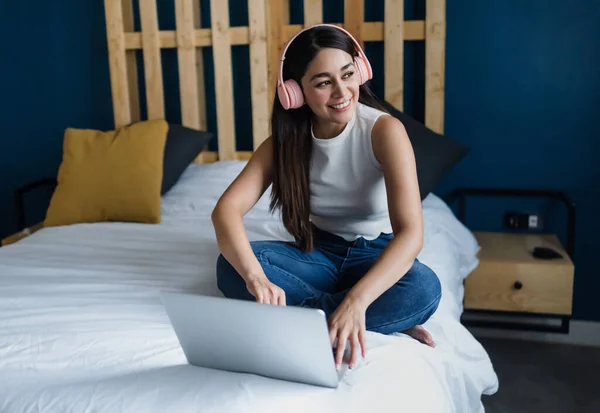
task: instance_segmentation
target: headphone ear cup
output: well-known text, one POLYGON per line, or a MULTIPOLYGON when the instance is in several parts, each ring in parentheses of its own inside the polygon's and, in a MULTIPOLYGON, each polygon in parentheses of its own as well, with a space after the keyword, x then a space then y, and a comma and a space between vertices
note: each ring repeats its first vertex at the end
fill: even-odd
POLYGON ((289 97, 289 106, 285 109, 295 109, 303 106, 304 102, 304 97, 301 88, 295 80, 290 79, 284 82, 284 87, 289 97))
POLYGON ((363 85, 368 80, 371 78, 369 68, 367 67, 368 63, 365 62, 363 58, 359 57, 355 57, 355 66, 359 75, 359 79, 360 85, 363 85))
POLYGON ((279 83, 277 88, 277 92, 279 100, 282 106, 287 111, 290 107, 290 97, 288 91, 287 91, 285 83, 283 84, 279 83))

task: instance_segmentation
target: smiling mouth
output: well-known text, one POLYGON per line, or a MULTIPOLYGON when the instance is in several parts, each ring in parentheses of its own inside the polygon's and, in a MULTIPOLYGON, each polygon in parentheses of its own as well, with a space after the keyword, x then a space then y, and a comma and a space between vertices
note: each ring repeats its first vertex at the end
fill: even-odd
POLYGON ((350 105, 351 100, 350 99, 340 104, 336 105, 330 105, 331 108, 338 109, 342 109, 350 105))

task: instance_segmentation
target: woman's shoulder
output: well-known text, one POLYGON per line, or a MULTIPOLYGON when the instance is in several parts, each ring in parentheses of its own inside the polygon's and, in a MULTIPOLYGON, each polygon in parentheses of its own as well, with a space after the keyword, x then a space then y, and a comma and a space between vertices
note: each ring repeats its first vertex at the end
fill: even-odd
POLYGON ((374 154, 377 160, 381 163, 384 158, 389 158, 390 152, 401 152, 408 151, 412 153, 412 147, 405 128, 402 122, 393 116, 389 115, 379 117, 374 124, 371 132, 372 144, 374 154))
POLYGON ((359 102, 357 106, 358 110, 357 111, 359 117, 367 120, 376 121, 380 116, 385 115, 390 115, 384 111, 367 105, 363 103, 359 102))

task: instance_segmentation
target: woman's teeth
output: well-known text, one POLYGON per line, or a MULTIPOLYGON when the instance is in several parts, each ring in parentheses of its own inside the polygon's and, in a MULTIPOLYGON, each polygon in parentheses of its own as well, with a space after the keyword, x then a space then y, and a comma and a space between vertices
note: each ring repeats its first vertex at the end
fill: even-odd
POLYGON ((347 101, 341 104, 337 105, 331 105, 332 108, 337 109, 341 109, 346 107, 350 104, 350 100, 347 101))

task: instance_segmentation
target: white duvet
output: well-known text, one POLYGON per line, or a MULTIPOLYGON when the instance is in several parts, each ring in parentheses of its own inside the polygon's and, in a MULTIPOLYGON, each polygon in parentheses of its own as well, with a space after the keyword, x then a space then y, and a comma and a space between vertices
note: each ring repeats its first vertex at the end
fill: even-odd
MULTIPOLYGON (((426 325, 438 345, 434 350, 402 334, 389 336, 368 332, 368 355, 355 369, 347 371, 338 389, 327 389, 251 375, 212 370, 188 365, 157 294, 161 290, 220 295, 215 283, 215 265, 218 251, 209 215, 220 194, 242 168, 245 162, 221 162, 211 165, 190 165, 176 186, 163 198, 163 222, 159 225, 120 223, 86 224, 44 229, 20 242, 0 250, 0 413, 48 412, 199 412, 214 413, 241 412, 482 412, 481 395, 496 392, 498 380, 485 350, 459 322, 462 306, 462 281, 477 264, 475 239, 435 194, 424 199, 425 246, 418 258, 437 272, 442 282, 443 296, 439 309, 426 325)), ((268 213, 268 194, 244 217, 250 239, 289 239, 279 220, 268 213)))

